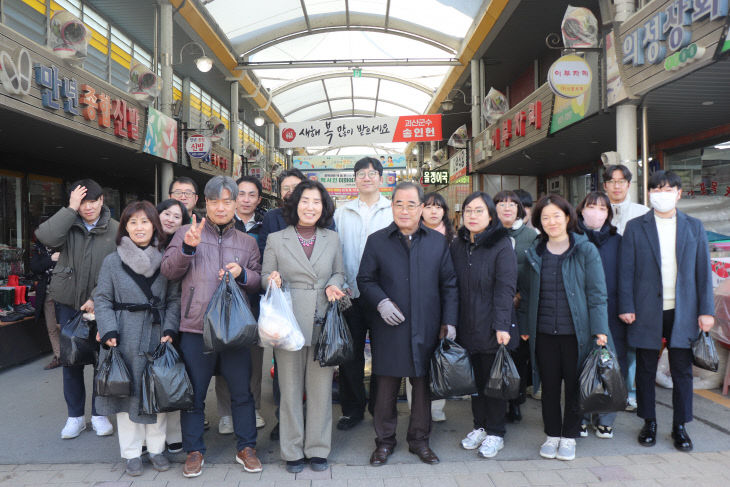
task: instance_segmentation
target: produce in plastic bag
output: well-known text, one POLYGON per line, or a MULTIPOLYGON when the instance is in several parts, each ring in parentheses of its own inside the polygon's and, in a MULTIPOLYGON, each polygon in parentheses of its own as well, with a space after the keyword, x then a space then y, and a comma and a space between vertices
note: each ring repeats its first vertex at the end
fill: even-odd
POLYGON ((472 367, 467 351, 453 340, 445 338, 440 341, 430 360, 431 394, 432 399, 441 399, 453 396, 460 396, 474 394, 477 390, 472 367))
POLYGON ((258 325, 260 344, 289 351, 298 351, 304 346, 305 340, 292 309, 291 302, 286 297, 284 292, 270 279, 267 290, 260 303, 260 313, 258 325))
POLYGON ((719 368, 719 357, 712 338, 708 332, 700 331, 697 339, 693 341, 691 346, 693 355, 693 364, 698 367, 713 372, 717 372, 719 368))
POLYGON ((604 346, 592 351, 586 359, 579 380, 579 404, 581 411, 586 414, 599 413, 606 413, 625 410, 628 394, 626 386, 616 355, 604 346))
POLYGON ((257 322, 244 297, 230 272, 226 271, 219 285, 215 291, 209 303, 204 316, 203 332, 204 344, 204 350, 208 352, 212 351, 216 352, 247 347, 258 343, 257 322))
POLYGON ((148 356, 148 362, 143 371, 140 401, 140 414, 152 414, 193 408, 193 389, 184 365, 177 352, 171 343, 165 342, 158 345, 151 357, 148 356))
POLYGON ((111 347, 104 360, 99 364, 95 376, 97 395, 103 397, 127 397, 131 395, 132 382, 130 374, 121 353, 117 347, 111 347))
POLYGON ((509 109, 509 105, 506 96, 501 92, 493 87, 492 86, 482 102, 482 114, 489 124, 496 123, 500 117, 502 117, 509 109))
POLYGON ((489 377, 485 386, 484 395, 498 399, 509 400, 516 399, 519 395, 520 377, 516 367, 506 346, 502 344, 499 348, 492 366, 489 377))
POLYGON ((598 22, 591 10, 583 7, 574 7, 569 5, 564 16, 561 26, 564 47, 569 49, 598 47, 598 22))
POLYGON ((346 321, 336 301, 329 306, 324 324, 321 328, 321 332, 314 349, 314 360, 319 362, 320 366, 324 367, 329 366, 337 366, 354 359, 354 344, 346 321))
POLYGON ((65 366, 86 365, 95 364, 97 359, 98 347, 95 340, 96 330, 95 322, 91 322, 83 319, 83 311, 78 311, 69 321, 61 325, 60 342, 60 359, 61 365, 65 366))

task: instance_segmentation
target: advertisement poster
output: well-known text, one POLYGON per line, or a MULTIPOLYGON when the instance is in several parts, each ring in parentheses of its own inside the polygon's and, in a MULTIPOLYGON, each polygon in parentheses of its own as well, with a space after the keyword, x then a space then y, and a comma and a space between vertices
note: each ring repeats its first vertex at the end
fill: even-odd
MULTIPOLYGON (((354 173, 351 171, 327 171, 323 172, 310 172, 304 173, 308 178, 322 183, 332 197, 352 197, 356 196, 358 192, 355 183, 354 173)), ((383 181, 380 190, 382 194, 389 196, 397 183, 397 175, 395 171, 384 171, 383 176, 383 181)))
POLYGON ((404 154, 377 155, 369 154, 365 155, 327 155, 293 156, 293 167, 302 171, 313 170, 340 170, 353 169, 357 161, 365 157, 371 157, 379 159, 384 169, 389 169, 393 168, 397 169, 406 167, 406 158, 404 154))
POLYGON ((598 76, 592 73, 598 73, 598 55, 594 53, 587 53, 585 59, 575 55, 564 56, 556 61, 550 68, 550 87, 554 94, 554 99, 549 133, 553 134, 597 112, 599 108, 599 89, 598 76))
POLYGON ((422 115, 391 117, 359 118, 340 120, 328 120, 291 123, 283 123, 279 125, 280 148, 294 148, 303 147, 368 145, 376 143, 440 141, 442 137, 441 114, 435 115, 422 115))
POLYGON ((622 81, 620 74, 619 64, 617 58, 615 42, 615 36, 612 30, 606 37, 605 43, 606 61, 606 75, 607 105, 611 106, 627 98, 627 94, 622 81))
POLYGON ((178 150, 177 124, 176 120, 149 106, 148 113, 147 128, 143 151, 145 153, 165 159, 171 162, 178 162, 178 150))

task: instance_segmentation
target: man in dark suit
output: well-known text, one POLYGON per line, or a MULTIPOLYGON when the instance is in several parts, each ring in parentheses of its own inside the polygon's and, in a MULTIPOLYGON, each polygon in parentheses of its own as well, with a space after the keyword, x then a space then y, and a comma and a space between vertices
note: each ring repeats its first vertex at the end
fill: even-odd
POLYGON ((636 372, 638 415, 646 421, 638 437, 639 444, 652 447, 656 442, 657 428, 655 406, 655 377, 663 337, 667 340, 670 369, 673 382, 673 423, 672 436, 675 448, 681 451, 690 451, 694 447, 684 425, 693 419, 692 408, 693 387, 691 342, 696 339, 700 330, 709 331, 714 324, 714 304, 708 243, 704 228, 700 221, 677 210, 675 205, 681 196, 681 178, 671 171, 657 171, 649 178, 648 187, 650 200, 653 211, 629 221, 624 232, 620 251, 621 265, 619 272, 619 317, 630 326, 628 332, 628 343, 636 349, 637 368, 636 372))

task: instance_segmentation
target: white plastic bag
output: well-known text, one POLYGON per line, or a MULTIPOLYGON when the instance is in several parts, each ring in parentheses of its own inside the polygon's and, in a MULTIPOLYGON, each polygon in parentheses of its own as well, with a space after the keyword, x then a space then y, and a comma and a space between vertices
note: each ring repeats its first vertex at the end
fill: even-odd
POLYGON ((285 293, 270 280, 266 293, 260 303, 260 313, 258 323, 259 336, 261 345, 291 351, 298 351, 304 346, 305 340, 293 312, 290 299, 286 297, 285 293))
POLYGON ((501 92, 492 87, 491 87, 488 93, 485 97, 482 103, 482 114, 489 124, 495 124, 509 109, 509 105, 506 96, 501 92))

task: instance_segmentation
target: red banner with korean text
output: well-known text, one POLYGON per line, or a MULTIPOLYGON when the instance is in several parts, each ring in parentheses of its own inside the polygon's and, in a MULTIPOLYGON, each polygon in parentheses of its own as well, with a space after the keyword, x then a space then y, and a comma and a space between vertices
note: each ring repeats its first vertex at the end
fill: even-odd
POLYGON ((413 142, 436 141, 442 140, 442 133, 441 114, 427 115, 405 116, 398 117, 398 122, 394 133, 392 142, 413 142))

